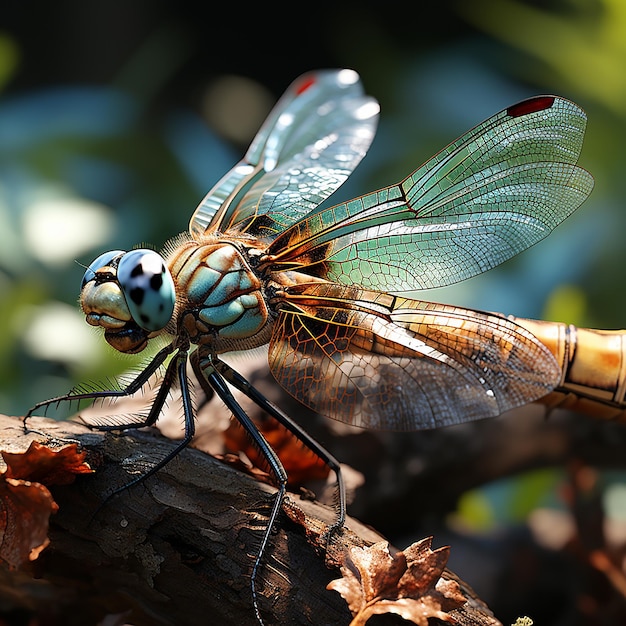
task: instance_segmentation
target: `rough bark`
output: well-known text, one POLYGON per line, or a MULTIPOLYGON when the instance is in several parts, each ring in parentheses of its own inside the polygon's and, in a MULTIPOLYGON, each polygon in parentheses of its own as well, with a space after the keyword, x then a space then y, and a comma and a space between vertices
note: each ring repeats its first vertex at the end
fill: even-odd
MULTIPOLYGON (((138 625, 254 624, 249 575, 275 489, 198 450, 186 449, 154 477, 108 500, 111 491, 129 481, 169 451, 174 444, 153 431, 117 435, 94 432, 79 424, 34 418, 29 425, 47 436, 33 432, 24 435, 20 420, 3 416, 0 420, 0 449, 15 452, 24 451, 33 439, 43 442, 79 441, 96 472, 78 477, 73 484, 50 489, 60 509, 50 520, 50 544, 28 571, 13 571, 0 566, 0 601, 3 615, 33 624, 62 624, 128 623, 138 625)), ((318 541, 324 526, 315 520, 333 520, 333 509, 290 494, 261 574, 258 598, 266 624, 349 624, 351 617, 346 604, 337 593, 325 590, 328 581, 339 576, 338 565, 349 546, 368 544, 383 539, 376 533, 350 518, 344 531, 335 535, 330 546, 318 541)), ((468 603, 452 613, 459 624, 488 625, 500 624, 468 585, 459 580, 468 603)), ((402 622, 382 616, 371 620, 375 624, 402 622)))

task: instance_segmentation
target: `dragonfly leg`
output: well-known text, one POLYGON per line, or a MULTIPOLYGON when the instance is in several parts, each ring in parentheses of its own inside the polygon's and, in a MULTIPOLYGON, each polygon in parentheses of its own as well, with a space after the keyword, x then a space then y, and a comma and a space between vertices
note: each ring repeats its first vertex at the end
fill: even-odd
MULTIPOLYGON (((184 417, 184 436, 170 452, 145 472, 111 491, 90 517, 94 518, 109 500, 123 492, 143 482, 163 468, 188 446, 195 434, 195 417, 189 387, 186 368, 187 352, 180 353, 168 364, 168 371, 172 371, 177 375, 180 387, 184 417)), ((152 414, 159 397, 152 404, 150 414, 152 414)), ((159 408, 164 404, 161 400, 159 408)), ((167 390, 163 397, 167 397, 167 390)))
MULTIPOLYGON (((195 418, 186 369, 188 348, 183 346, 169 363, 158 392, 145 419, 135 423, 110 425, 102 424, 91 427, 97 430, 103 431, 120 430, 149 426, 153 425, 158 418, 164 405, 171 387, 177 379, 179 383, 184 416, 184 435, 174 448, 159 461, 144 473, 112 491, 107 497, 105 501, 142 482, 159 471, 189 445, 195 434, 195 418)), ((128 385, 124 389, 70 394, 40 403, 28 411, 23 420, 24 429, 27 429, 26 420, 36 411, 40 408, 65 401, 121 397, 131 395, 140 389, 157 370, 174 350, 174 345, 172 344, 159 351, 145 369, 128 385)), ((94 514, 95 515, 105 503, 103 502, 94 514)))
POLYGON ((346 509, 346 495, 344 482, 339 461, 318 442, 313 438, 298 424, 278 407, 266 398, 238 372, 219 359, 214 359, 214 365, 225 379, 286 428, 333 471, 335 475, 337 488, 336 493, 336 508, 337 518, 327 533, 329 540, 334 531, 342 527, 345 521, 346 509))
POLYGON ((286 494, 287 474, 279 458, 262 434, 234 397, 220 372, 216 366, 219 362, 215 357, 205 354, 201 356, 197 350, 191 355, 190 362, 200 384, 207 393, 212 389, 221 399, 246 431, 255 445, 263 455, 276 479, 277 493, 270 512, 267 527, 263 535, 261 543, 255 559, 251 574, 251 589, 255 615, 259 623, 263 624, 259 606, 256 588, 256 584, 261 565, 265 555, 273 529, 277 521, 286 494))
MULTIPOLYGON (((169 363, 167 367, 156 396, 152 402, 148 414, 140 421, 123 424, 97 424, 90 427, 102 431, 126 430, 136 428, 141 428, 154 425, 158 419, 164 406, 172 386, 177 378, 182 381, 179 368, 186 363, 187 357, 187 350, 179 352, 169 363)), ((189 398, 185 398, 181 381, 181 396, 183 403, 183 407, 186 400, 190 402, 189 398)), ((124 395, 130 395, 138 389, 137 387, 130 393, 127 388, 123 390, 124 395)), ((185 377, 185 384, 188 388, 188 383, 185 377)), ((144 384, 148 380, 144 377, 144 384)), ((132 384, 135 383, 137 379, 132 384)))
MULTIPOLYGON (((45 410, 52 405, 58 405, 64 402, 79 402, 83 400, 91 400, 129 396, 140 390, 154 373, 158 370, 175 348, 173 342, 158 352, 147 366, 123 389, 113 390, 105 390, 75 393, 71 391, 66 395, 39 402, 27 411, 22 421, 24 430, 28 432, 27 420, 41 409, 45 410)), ((114 428, 102 427, 103 430, 121 429, 131 427, 141 427, 154 424, 158 416, 158 410, 154 416, 151 409, 149 416, 143 421, 136 425, 123 426, 118 424, 114 428)), ((170 383, 165 391, 165 396, 169 390, 170 383)), ((161 394, 161 388, 157 397, 155 404, 161 394)), ((165 397, 161 401, 161 408, 165 400, 165 397)))
MULTIPOLYGON (((187 447, 194 437, 195 431, 195 417, 190 392, 186 368, 187 356, 186 352, 183 354, 178 354, 168 367, 168 371, 171 369, 176 372, 180 387, 184 417, 184 434, 175 447, 160 460, 144 473, 111 492, 106 500, 144 481, 164 467, 180 453, 183 449, 187 447), (172 367, 172 363, 175 363, 175 367, 172 367)), ((159 398, 158 396, 153 404, 150 413, 151 414, 159 398)), ((162 407, 164 400, 167 395, 167 390, 159 406, 162 407)))

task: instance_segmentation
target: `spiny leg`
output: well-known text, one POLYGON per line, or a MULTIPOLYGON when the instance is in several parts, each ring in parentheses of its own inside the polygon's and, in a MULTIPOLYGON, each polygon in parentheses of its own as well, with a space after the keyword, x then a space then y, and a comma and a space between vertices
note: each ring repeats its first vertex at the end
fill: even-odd
MULTIPOLYGON (((152 402, 150 409, 148 413, 143 420, 136 422, 131 422, 124 424, 97 424, 90 427, 102 431, 106 431, 125 430, 153 426, 158 419, 166 402, 169 393, 177 378, 180 380, 180 376, 178 369, 181 362, 186 363, 187 355, 187 349, 181 349, 177 355, 168 363, 165 373, 159 387, 157 394, 152 402)), ((181 399, 185 401, 181 389, 181 399)))
MULTIPOLYGON (((123 389, 94 391, 81 393, 72 393, 71 390, 68 394, 37 403, 26 413, 23 419, 23 427, 25 432, 28 432, 27 421, 34 413, 53 405, 58 405, 64 402, 79 402, 82 400, 94 400, 108 398, 124 397, 132 395, 141 389, 147 382, 152 375, 158 370, 175 348, 173 342, 159 351, 145 368, 123 389)), ((147 423, 147 420, 153 417, 151 411, 147 419, 134 427, 140 427, 153 424, 158 416, 154 416, 153 422, 147 423)), ((131 425, 126 426, 116 425, 115 429, 131 427, 131 425)))
POLYGON ((300 426, 279 408, 266 398, 240 374, 230 366, 215 357, 213 361, 215 367, 225 379, 286 428, 334 472, 336 479, 337 491, 336 512, 337 518, 328 531, 328 539, 334 531, 342 527, 345 521, 346 509, 346 498, 345 487, 339 461, 300 426))
POLYGON ((214 390, 246 431, 255 445, 263 455, 276 479, 277 493, 270 512, 267 526, 254 562, 251 574, 251 589, 254 609, 257 620, 262 626, 263 622, 260 612, 256 587, 257 577, 274 527, 277 521, 286 494, 287 474, 278 456, 252 421, 235 399, 221 374, 215 367, 217 359, 209 355, 200 356, 196 350, 191 356, 190 361, 198 379, 205 391, 214 390))
MULTIPOLYGON (((171 388, 175 381, 179 381, 184 417, 184 436, 168 454, 144 473, 112 491, 94 514, 95 515, 110 498, 142 482, 160 470, 189 445, 195 434, 195 418, 186 369, 188 346, 181 346, 174 358, 169 362, 157 394, 145 419, 138 422, 110 425, 104 424, 92 425, 91 428, 102 431, 123 430, 151 426, 156 422, 162 410, 171 388)), ((106 390, 76 394, 70 394, 39 403, 29 410, 23 421, 26 430, 26 420, 39 409, 56 403, 105 398, 116 398, 129 396, 141 389, 175 349, 175 344, 170 344, 158 352, 143 371, 122 390, 106 390)))
MULTIPOLYGON (((186 369, 187 359, 187 351, 182 351, 168 364, 168 371, 176 372, 179 383, 184 416, 184 434, 175 447, 160 460, 144 473, 112 491, 107 497, 107 501, 116 495, 146 480, 168 464, 172 460, 185 448, 189 445, 195 434, 195 418, 186 369)), ((173 377, 168 383, 167 389, 163 383, 148 415, 148 421, 155 412, 153 423, 157 419, 173 381, 173 377)), ((108 426, 103 430, 111 430, 108 426)))

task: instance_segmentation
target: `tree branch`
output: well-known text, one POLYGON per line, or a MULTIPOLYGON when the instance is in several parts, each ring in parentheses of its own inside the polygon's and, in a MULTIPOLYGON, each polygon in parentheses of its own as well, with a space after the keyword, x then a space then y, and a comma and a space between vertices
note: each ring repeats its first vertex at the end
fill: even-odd
MULTIPOLYGON (((0 599, 6 611, 50 618, 54 616, 63 624, 94 624, 115 614, 136 625, 185 624, 213 623, 238 625, 254 623, 250 585, 250 573, 274 489, 200 451, 187 449, 156 475, 140 485, 107 500, 110 492, 128 482, 170 450, 174 444, 153 431, 114 435, 91 431, 81 424, 32 418, 29 427, 40 432, 24 434, 20 419, 1 416, 2 449, 12 452, 25 451, 32 440, 55 443, 75 441, 86 451, 95 473, 78 477, 72 485, 50 488, 60 509, 50 520, 50 545, 33 564, 32 572, 0 570, 0 599)), ((325 590, 328 582, 339 575, 336 568, 351 545, 367 545, 383 538, 349 517, 344 531, 337 533, 327 550, 320 538, 326 526, 318 520, 332 521, 334 513, 329 507, 290 495, 260 577, 259 600, 263 617, 268 624, 348 624, 351 618, 346 603, 337 593, 325 590)), ((500 624, 466 584, 459 580, 468 602, 453 613, 459 624, 490 625, 500 624)))

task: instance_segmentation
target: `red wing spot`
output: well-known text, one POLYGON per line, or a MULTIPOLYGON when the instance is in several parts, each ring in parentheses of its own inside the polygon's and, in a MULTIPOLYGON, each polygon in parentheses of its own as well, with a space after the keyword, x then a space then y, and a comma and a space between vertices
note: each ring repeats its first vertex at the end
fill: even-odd
POLYGON ((296 95, 300 95, 310 88, 314 84, 317 82, 315 77, 311 76, 303 80, 296 88, 296 95))
POLYGON ((512 117, 520 117, 532 113, 544 110, 551 108, 554 103, 555 97, 551 96, 537 96, 518 103, 506 109, 507 114, 512 117))

